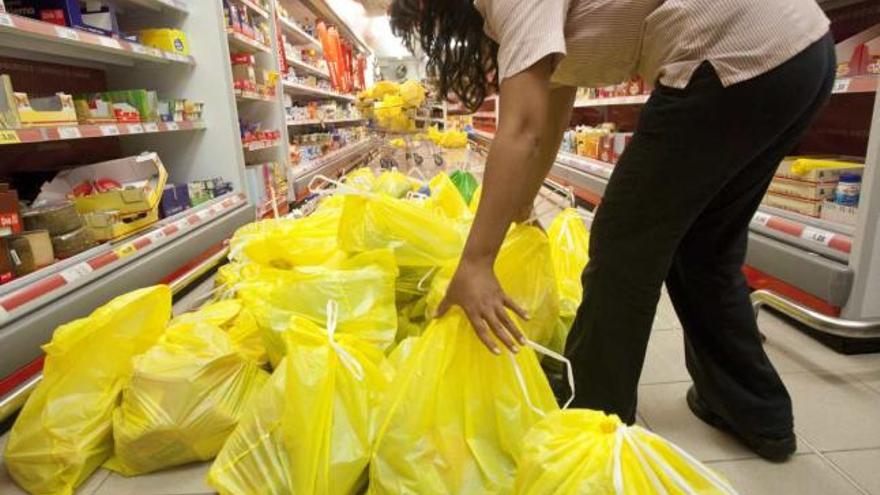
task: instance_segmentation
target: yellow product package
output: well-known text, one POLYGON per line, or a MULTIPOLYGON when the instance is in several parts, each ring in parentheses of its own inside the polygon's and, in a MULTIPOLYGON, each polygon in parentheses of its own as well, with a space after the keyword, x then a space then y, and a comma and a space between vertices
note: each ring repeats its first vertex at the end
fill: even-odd
MULTIPOLYGON (((494 267, 495 273, 506 295, 513 299, 529 316, 529 320, 523 321, 511 311, 510 316, 526 337, 543 346, 553 342, 558 325, 560 308, 555 276, 551 259, 549 243, 546 234, 536 227, 524 225, 515 225, 508 233, 496 259, 494 267)), ((445 294, 449 283, 455 271, 455 264, 449 264, 435 275, 427 300, 427 317, 434 315, 445 294)))
MULTIPOLYGON (((382 351, 354 336, 336 333, 332 316, 326 330, 305 319, 293 317, 287 339, 288 353, 248 413, 228 441, 210 469, 207 481, 223 495, 287 494, 292 495, 344 495, 357 493, 364 487, 373 437, 376 411, 393 375, 393 369, 386 361, 382 351)), ((333 301, 328 304, 327 314, 334 314, 333 301)))
POLYGON ((384 248, 393 249, 398 266, 430 267, 443 265, 458 258, 463 248, 467 230, 453 220, 412 203, 379 195, 350 195, 345 198, 345 204, 339 226, 339 247, 348 252, 358 252, 384 248))
POLYGON ((204 323, 216 326, 226 331, 233 346, 239 353, 261 365, 265 364, 268 360, 260 331, 255 319, 249 310, 245 309, 241 301, 234 299, 227 299, 207 305, 194 312, 185 313, 173 319, 169 326, 181 323, 204 323))
POLYGON ((398 371, 380 410, 378 431, 370 467, 370 494, 418 493, 422 495, 487 494, 510 493, 516 471, 516 462, 524 446, 522 437, 544 414, 559 408, 533 351, 526 347, 516 355, 495 356, 481 343, 460 309, 456 307, 442 318, 433 321, 423 335, 419 337, 398 371))
POLYGON ((186 321, 169 326, 159 343, 135 359, 133 375, 122 391, 122 403, 113 415, 114 455, 104 466, 128 477, 192 462, 209 460, 215 456, 233 430, 255 394, 266 381, 269 375, 252 360, 238 352, 228 334, 221 328, 207 322, 186 321))
POLYGON ((624 495, 678 495, 690 494, 713 495, 736 495, 735 491, 728 482, 674 444, 638 426, 628 427, 615 416, 608 416, 601 412, 588 410, 568 410, 551 413, 533 427, 526 436, 513 493, 517 495, 570 495, 593 494, 624 495))
POLYGON ((117 404, 121 387, 131 372, 133 357, 142 353, 156 342, 166 325, 171 314, 171 291, 167 286, 161 285, 134 291, 114 299, 86 317, 61 326, 55 332, 51 342, 42 347, 46 353, 42 380, 27 401, 10 432, 4 456, 7 470, 15 482, 30 493, 39 494, 69 495, 113 453, 112 413, 117 404))
POLYGON ((278 365, 286 350, 283 335, 288 331, 290 318, 295 315, 309 319, 322 326, 327 324, 326 303, 331 299, 339 302, 339 333, 353 335, 384 350, 393 342, 397 327, 397 316, 395 302, 395 281, 398 271, 390 250, 375 250, 358 254, 334 263, 286 270, 264 268, 247 273, 238 290, 239 297, 256 318, 271 364, 278 365))
POLYGON ((399 171, 393 170, 381 172, 373 187, 373 192, 385 194, 393 198, 403 198, 408 192, 413 191, 418 185, 411 179, 399 171))
POLYGON ((459 220, 472 220, 472 215, 468 206, 459 190, 447 174, 441 172, 434 177, 429 183, 431 194, 427 201, 427 207, 436 209, 449 218, 459 220))
POLYGON ((553 263, 560 300, 560 319, 559 328, 549 346, 555 349, 562 349, 569 331, 573 323, 582 298, 583 291, 581 281, 581 275, 589 260, 589 234, 583 220, 576 210, 570 208, 564 210, 554 218, 549 227, 547 233, 550 243, 550 252, 553 263))

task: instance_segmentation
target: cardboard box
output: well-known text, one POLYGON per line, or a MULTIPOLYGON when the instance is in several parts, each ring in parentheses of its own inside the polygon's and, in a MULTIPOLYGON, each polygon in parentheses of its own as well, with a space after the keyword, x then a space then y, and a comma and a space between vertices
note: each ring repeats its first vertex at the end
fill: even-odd
POLYGON ((166 218, 172 216, 188 209, 191 204, 189 194, 189 188, 187 184, 170 184, 165 186, 160 204, 160 214, 161 218, 166 218))
POLYGON ((763 200, 763 204, 817 218, 821 217, 820 216, 823 200, 811 200, 792 197, 768 192, 763 200))
POLYGON ((22 224, 17 191, 10 188, 8 184, 0 183, 0 236, 15 234, 21 232, 22 228, 22 224))
POLYGON ((16 276, 24 276, 46 266, 53 264, 55 260, 52 244, 48 231, 44 230, 28 231, 12 237, 11 242, 11 247, 15 269, 16 276))
POLYGON ((83 227, 82 220, 77 212, 74 204, 70 201, 66 201, 56 205, 37 207, 26 211, 22 214, 22 218, 25 229, 29 231, 34 230, 47 230, 51 236, 55 236, 67 233, 83 227))
POLYGON ((789 157, 781 162, 775 174, 776 178, 790 179, 805 182, 822 183, 836 183, 841 173, 852 173, 861 174, 864 168, 864 164, 849 161, 825 158, 789 157))
POLYGON ((0 129, 16 129, 20 127, 20 122, 17 103, 13 89, 10 75, 4 74, 0 76, 0 129))
POLYGON ((768 191, 777 194, 811 200, 820 200, 833 198, 836 182, 819 182, 801 181, 790 179, 777 177, 772 180, 770 185, 768 191))
POLYGON ((74 95, 74 105, 79 123, 86 124, 115 123, 117 120, 114 110, 112 101, 107 98, 101 93, 74 95))
POLYGON ((148 29, 138 32, 139 43, 149 46, 168 52, 175 53, 182 55, 190 55, 189 46, 186 34, 180 30, 174 29, 148 29))
POLYGON ((54 96, 31 99, 26 93, 14 92, 20 124, 22 127, 43 126, 55 126, 67 124, 74 125, 78 123, 72 96, 64 93, 58 93, 54 96))
POLYGON ((76 255, 87 250, 96 245, 88 229, 84 226, 71 232, 51 237, 52 245, 56 259, 65 259, 76 255))
POLYGON ((44 184, 36 200, 37 204, 58 204, 68 199, 75 187, 84 183, 93 183, 100 179, 111 179, 123 185, 123 189, 115 190, 73 198, 78 213, 113 212, 123 216, 152 211, 157 210, 167 179, 167 171, 156 153, 151 152, 138 155, 79 167, 58 173, 51 182, 44 184))
POLYGON ((133 215, 124 215, 117 211, 98 211, 84 214, 83 219, 87 230, 92 238, 99 242, 110 241, 133 234, 154 224, 160 219, 158 205, 151 210, 133 215))
POLYGON ((122 122, 159 122, 159 104, 157 92, 140 89, 134 90, 111 91, 105 93, 105 97, 113 103, 117 121, 122 122), (134 121, 134 112, 137 112, 138 119, 134 121))

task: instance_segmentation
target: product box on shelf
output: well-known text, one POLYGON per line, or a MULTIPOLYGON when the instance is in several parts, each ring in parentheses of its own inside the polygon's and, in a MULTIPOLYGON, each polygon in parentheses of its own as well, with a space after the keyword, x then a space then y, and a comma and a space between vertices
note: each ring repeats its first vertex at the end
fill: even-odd
POLYGON ((51 236, 55 236, 67 233, 78 229, 82 227, 82 220, 76 210, 76 208, 72 201, 64 201, 59 203, 48 205, 42 205, 29 209, 22 214, 22 219, 26 230, 47 230, 51 236))
POLYGON ((88 228, 84 226, 70 232, 52 237, 52 244, 56 259, 65 259, 76 255, 93 247, 96 243, 91 234, 88 228))
POLYGON ((142 89, 135 89, 133 90, 110 91, 105 93, 105 97, 109 99, 113 104, 113 109, 117 121, 122 123, 155 122, 159 121, 159 104, 158 97, 156 92, 142 89))
POLYGON ((813 182, 789 179, 782 177, 775 177, 771 182, 768 191, 776 194, 815 201, 818 200, 828 199, 833 197, 836 184, 836 181, 824 182, 813 182))
POLYGON ((10 237, 0 237, 0 284, 7 283, 15 278, 15 266, 10 249, 10 237))
POLYGON ((188 184, 169 184, 165 186, 160 204, 160 217, 163 218, 169 217, 186 210, 191 206, 188 184))
POLYGON ((186 34, 178 29, 161 28, 159 29, 147 29, 143 30, 138 33, 138 39, 140 43, 149 46, 168 52, 175 53, 181 55, 188 56, 190 52, 189 45, 186 34))
POLYGON ((48 231, 44 230, 38 230, 34 231, 26 231, 16 235, 11 238, 11 251, 15 268, 14 267, 16 276, 23 276, 54 263, 55 259, 52 243, 48 231))
POLYGON ((838 64, 837 77, 848 77, 871 74, 880 75, 880 23, 864 30, 837 44, 836 49, 838 64))
POLYGON ((156 153, 151 152, 138 155, 79 167, 58 173, 51 182, 44 184, 37 199, 38 203, 54 204, 59 203, 72 196, 77 210, 80 214, 100 212, 113 212, 118 216, 126 216, 155 210, 158 215, 158 206, 167 178, 167 171, 156 153), (109 182, 119 187, 101 187, 101 183, 109 182))
POLYGON ((14 92, 20 124, 24 127, 43 126, 54 126, 66 124, 76 125, 78 122, 72 96, 64 93, 58 93, 54 96, 34 98, 29 98, 28 93, 14 92))
POLYGON ((22 223, 20 214, 18 194, 16 190, 10 188, 8 184, 0 183, 0 236, 4 236, 19 233, 22 229, 22 223))
POLYGON ((768 192, 765 196, 762 202, 766 205, 802 214, 808 216, 819 218, 822 208, 823 200, 811 200, 768 192))
POLYGON ((91 0, 84 2, 80 0, 6 0, 8 12, 63 26, 75 27, 87 31, 103 35, 117 35, 119 31, 117 23, 115 5, 111 2, 100 0, 91 0))
POLYGON ((130 235, 150 226, 159 220, 159 209, 157 205, 149 211, 130 215, 124 215, 117 211, 112 210, 98 211, 83 214, 83 219, 89 233, 94 240, 103 242, 130 235))
POLYGON ((3 73, 0 77, 0 129, 15 129, 20 127, 20 123, 18 111, 17 101, 13 90, 10 76, 3 73))
POLYGON ((858 208, 856 207, 841 205, 834 202, 825 200, 822 205, 820 217, 824 220, 836 223, 853 226, 856 224, 857 214, 858 208))
POLYGON ((84 124, 95 124, 117 122, 116 114, 114 113, 113 102, 102 93, 94 93, 90 94, 74 95, 74 103, 75 109, 79 123, 84 124))

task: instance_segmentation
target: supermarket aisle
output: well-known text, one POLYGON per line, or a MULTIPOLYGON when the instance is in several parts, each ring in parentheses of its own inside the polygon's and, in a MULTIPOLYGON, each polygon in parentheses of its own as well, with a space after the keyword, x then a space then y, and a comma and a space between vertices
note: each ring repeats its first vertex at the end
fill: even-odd
MULTIPOLYGON (((880 495, 880 428, 877 417, 880 406, 880 355, 840 356, 800 333, 788 321, 764 311, 760 318, 761 327, 768 338, 767 347, 769 355, 781 373, 793 397, 799 445, 798 453, 786 464, 774 465, 759 459, 724 435, 705 425, 690 414, 683 398, 690 382, 684 364, 681 329, 665 294, 655 320, 640 390, 639 419, 641 423, 676 443, 729 478, 740 493, 751 495, 794 493, 805 495, 880 495)), ((137 478, 128 479, 101 469, 76 493, 84 495, 197 495, 213 493, 203 482, 208 464, 196 464, 137 478)), ((0 467, 0 495, 24 494, 9 480, 4 467, 0 467)), ((183 310, 191 301, 211 288, 209 281, 175 304, 175 311, 183 310)))

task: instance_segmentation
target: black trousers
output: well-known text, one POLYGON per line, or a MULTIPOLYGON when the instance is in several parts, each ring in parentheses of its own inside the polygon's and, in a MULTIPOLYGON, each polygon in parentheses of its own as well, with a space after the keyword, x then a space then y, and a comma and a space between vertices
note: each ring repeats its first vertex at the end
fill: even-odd
POLYGON ((565 348, 574 366, 576 389, 575 406, 612 412, 631 424, 635 418, 637 389, 655 311, 664 281, 684 330, 687 367, 701 397, 714 411, 744 431, 774 437, 789 434, 793 427, 790 397, 762 347, 742 268, 747 245, 748 226, 780 161, 794 147, 830 95, 836 66, 833 41, 828 35, 782 65, 761 76, 724 88, 710 63, 701 64, 685 90, 658 86, 643 109, 633 138, 612 175, 592 227, 589 263, 583 274, 584 297, 565 348))

